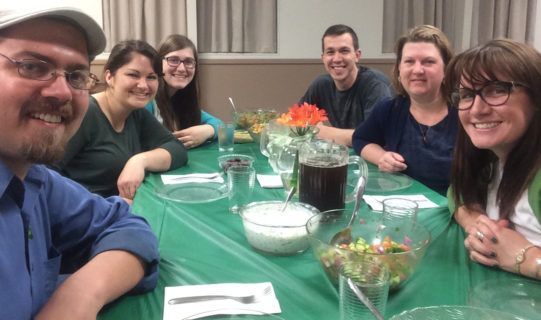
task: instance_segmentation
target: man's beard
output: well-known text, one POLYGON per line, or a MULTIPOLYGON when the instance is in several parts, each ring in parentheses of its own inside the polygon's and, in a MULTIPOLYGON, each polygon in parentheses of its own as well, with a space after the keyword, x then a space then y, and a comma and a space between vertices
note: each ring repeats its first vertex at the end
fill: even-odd
POLYGON ((32 163, 48 164, 52 164, 62 159, 64 155, 67 142, 64 138, 55 137, 55 135, 50 133, 40 135, 33 141, 23 143, 21 150, 21 154, 23 158, 32 163))

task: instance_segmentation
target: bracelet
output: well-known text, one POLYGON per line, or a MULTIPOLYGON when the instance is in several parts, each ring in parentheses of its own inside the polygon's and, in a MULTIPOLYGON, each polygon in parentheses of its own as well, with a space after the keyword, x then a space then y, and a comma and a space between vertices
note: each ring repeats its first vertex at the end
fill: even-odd
POLYGON ((532 244, 531 244, 529 245, 528 245, 519 251, 515 257, 515 266, 517 273, 517 274, 521 274, 520 270, 520 266, 525 260, 525 255, 528 250, 536 246, 532 244))
POLYGON ((536 279, 540 279, 541 277, 541 258, 538 258, 534 261, 536 262, 535 277, 536 279))

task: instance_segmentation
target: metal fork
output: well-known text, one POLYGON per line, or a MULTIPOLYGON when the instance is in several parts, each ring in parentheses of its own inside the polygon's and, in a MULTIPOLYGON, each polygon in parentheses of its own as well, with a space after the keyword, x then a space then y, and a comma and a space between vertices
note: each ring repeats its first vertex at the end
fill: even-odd
POLYGON ((169 300, 168 304, 172 305, 177 304, 197 302, 203 301, 220 300, 233 300, 245 304, 250 304, 256 302, 260 300, 265 296, 271 293, 271 287, 267 286, 260 292, 254 294, 243 296, 221 295, 207 295, 193 296, 174 298, 169 300))
POLYGON ((171 178, 169 179, 174 180, 193 179, 215 179, 220 177, 220 174, 218 173, 193 173, 195 174, 190 174, 182 175, 171 178))

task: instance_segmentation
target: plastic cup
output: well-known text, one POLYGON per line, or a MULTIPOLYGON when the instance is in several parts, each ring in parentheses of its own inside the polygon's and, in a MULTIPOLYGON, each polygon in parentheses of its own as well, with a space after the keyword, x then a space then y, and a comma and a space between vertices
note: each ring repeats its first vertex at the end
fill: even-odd
POLYGON ((229 193, 229 212, 237 214, 241 208, 249 203, 251 199, 255 183, 255 170, 253 167, 243 166, 232 166, 227 169, 227 178, 229 193))
POLYGON ((389 271, 386 265, 378 263, 377 260, 366 258, 360 258, 349 264, 345 265, 341 268, 339 278, 339 302, 340 320, 352 320, 375 319, 373 314, 357 296, 348 284, 347 279, 351 278, 356 286, 372 303, 381 314, 384 315, 389 291, 389 271))
POLYGON ((220 124, 218 127, 218 135, 219 151, 222 152, 232 152, 234 148, 234 135, 235 125, 231 123, 223 123, 225 124, 220 124))
POLYGON ((383 209, 382 224, 387 227, 396 228, 402 228, 406 230, 412 228, 414 223, 416 222, 416 217, 418 209, 418 205, 417 202, 411 200, 399 198, 388 198, 383 201, 383 209))

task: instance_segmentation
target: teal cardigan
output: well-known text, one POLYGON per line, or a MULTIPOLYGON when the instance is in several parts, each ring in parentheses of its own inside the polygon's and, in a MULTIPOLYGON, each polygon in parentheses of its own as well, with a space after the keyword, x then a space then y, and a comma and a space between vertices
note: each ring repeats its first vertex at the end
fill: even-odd
MULTIPOLYGON (((201 111, 201 124, 207 124, 212 126, 214 130, 214 134, 213 138, 208 140, 213 140, 217 139, 218 127, 219 125, 223 123, 221 120, 202 110, 201 111)), ((155 100, 151 100, 145 107, 150 113, 156 116, 157 107, 156 104, 155 100)))

